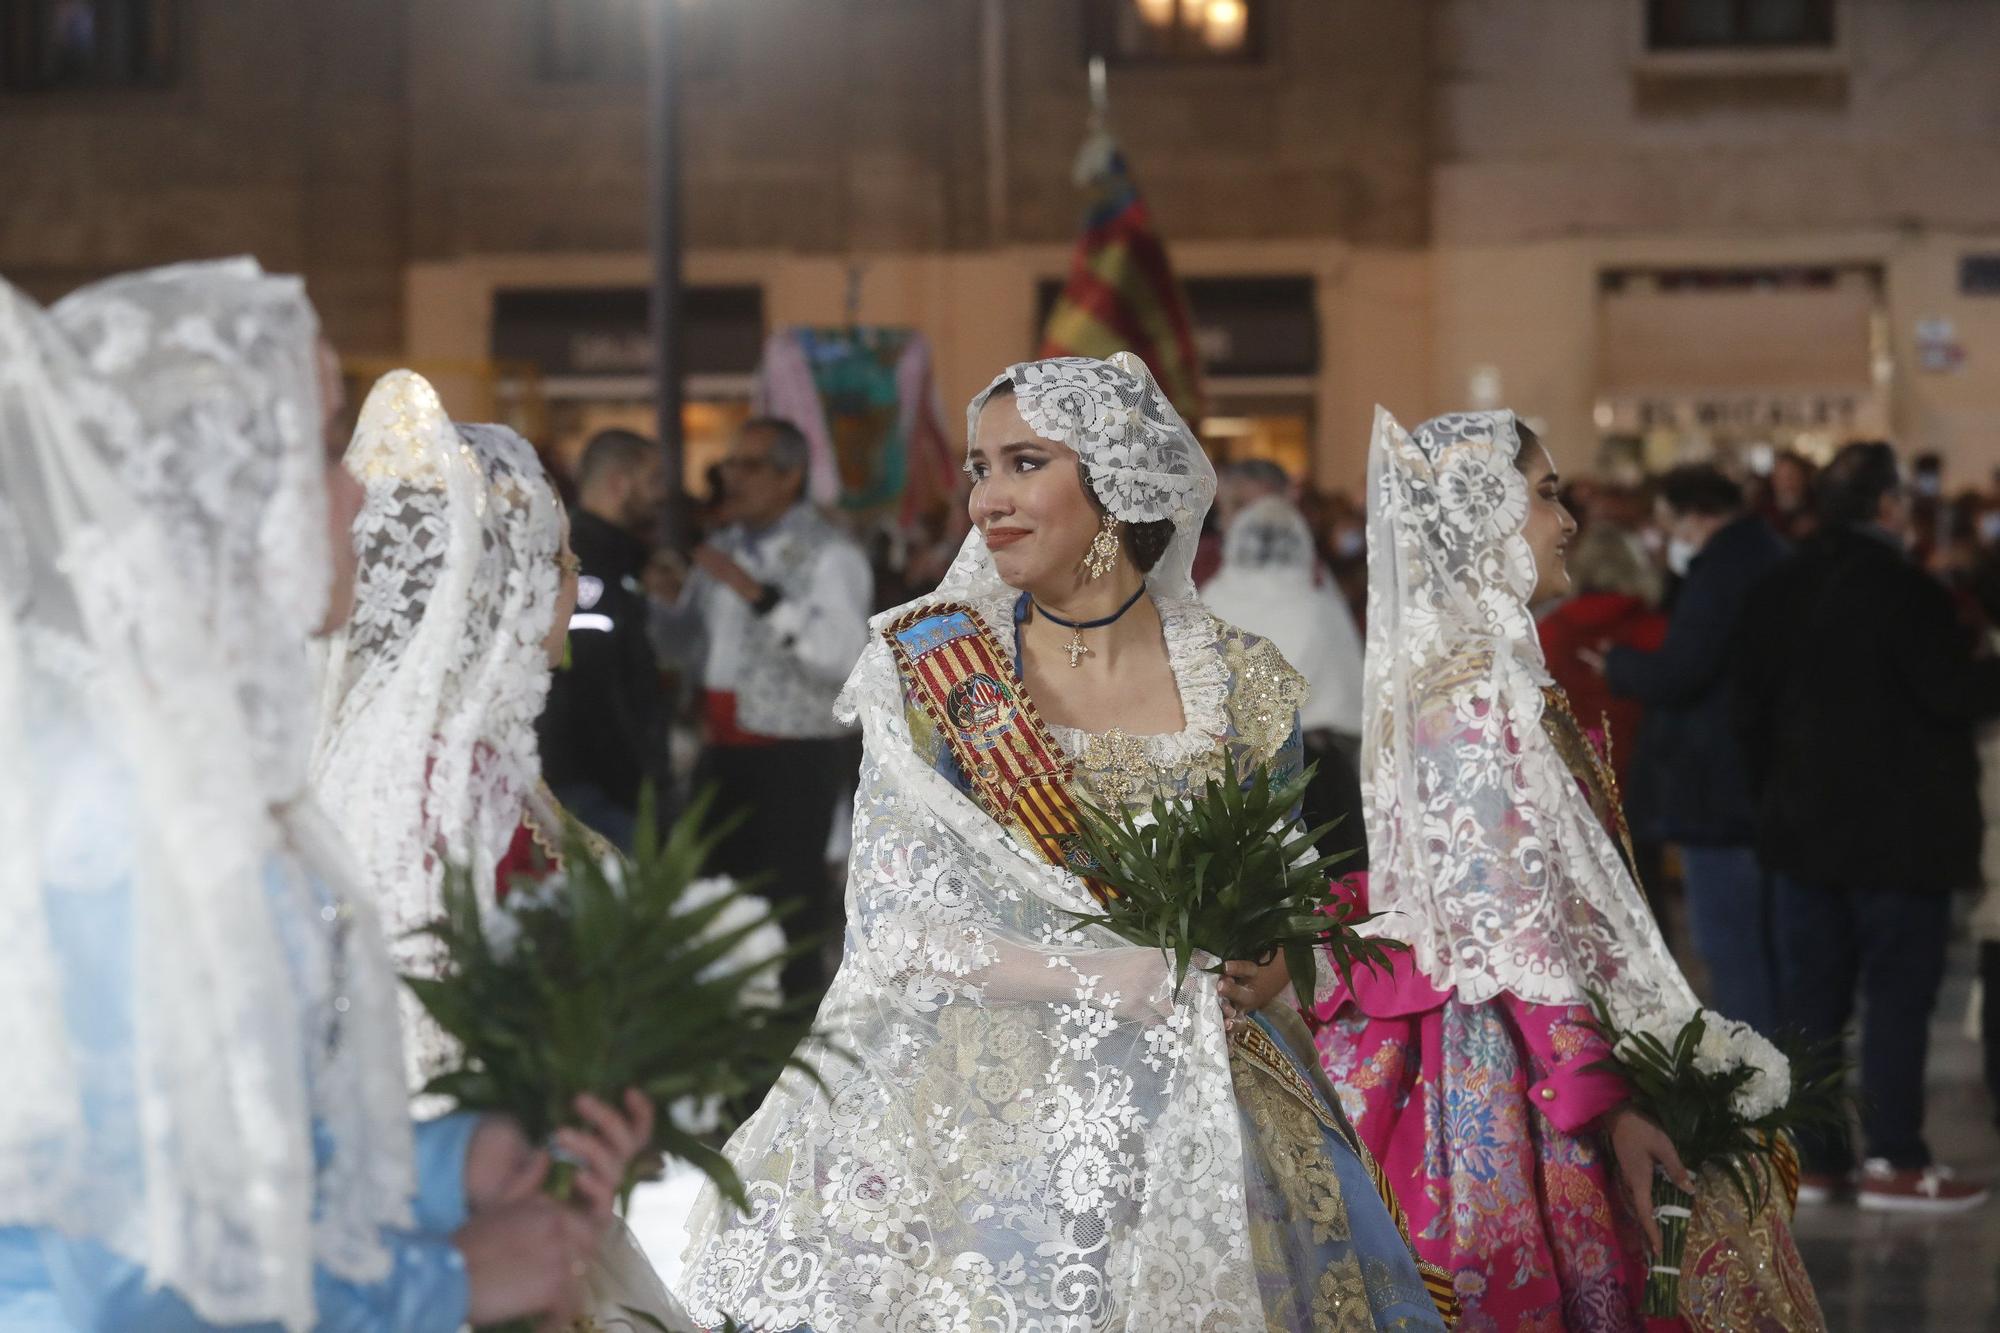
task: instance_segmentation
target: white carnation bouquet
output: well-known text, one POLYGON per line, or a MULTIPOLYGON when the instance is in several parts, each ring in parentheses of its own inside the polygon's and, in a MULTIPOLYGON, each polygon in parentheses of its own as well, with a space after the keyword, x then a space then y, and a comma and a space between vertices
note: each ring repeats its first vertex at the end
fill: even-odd
MULTIPOLYGON (((1787 1052, 1749 1026, 1707 1009, 1615 1019, 1602 997, 1591 995, 1597 1032, 1610 1044, 1612 1055, 1595 1066, 1619 1073, 1631 1088, 1631 1107, 1662 1127, 1689 1173, 1720 1172, 1752 1211, 1762 1206, 1779 1157, 1792 1158, 1788 1137, 1800 1128, 1839 1122, 1846 1115, 1845 1068, 1826 1050, 1787 1052)), ((1664 1248, 1649 1270, 1643 1310, 1647 1316, 1671 1318, 1679 1313, 1679 1275, 1695 1199, 1662 1174, 1654 1176, 1652 1201, 1664 1248)))

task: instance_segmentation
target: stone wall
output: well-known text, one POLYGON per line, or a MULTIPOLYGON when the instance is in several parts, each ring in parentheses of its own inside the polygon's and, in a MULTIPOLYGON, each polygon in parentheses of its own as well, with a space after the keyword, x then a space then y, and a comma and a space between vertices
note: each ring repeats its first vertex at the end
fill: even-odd
POLYGON ((1433 215, 1438 242, 1475 245, 1607 234, 1826 232, 1874 227, 1970 230, 2000 226, 2000 8, 1982 0, 1842 0, 1838 49, 1824 58, 1660 59, 1641 53, 1640 4, 1623 0, 1440 0, 1437 22, 1437 155, 1433 215))
POLYGON ((401 206, 405 131, 400 4, 393 0, 345 0, 337 5, 199 0, 186 8, 179 77, 161 91, 36 94, 0 99, 0 272, 44 298, 109 271, 185 259, 251 252, 271 268, 305 273, 329 329, 345 344, 388 348, 400 339, 400 269, 405 255, 401 206))

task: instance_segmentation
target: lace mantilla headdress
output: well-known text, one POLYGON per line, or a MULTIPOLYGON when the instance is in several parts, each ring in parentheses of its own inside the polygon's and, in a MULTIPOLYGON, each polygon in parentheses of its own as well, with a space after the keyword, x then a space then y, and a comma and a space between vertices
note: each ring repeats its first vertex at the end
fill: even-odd
POLYGON ((1521 442, 1512 412, 1459 413, 1426 422, 1410 434, 1378 407, 1369 461, 1369 580, 1363 765, 1373 908, 1386 913, 1371 929, 1409 941, 1422 974, 1472 1004, 1506 991, 1534 1003, 1577 1005, 1594 989, 1625 1013, 1681 1012, 1695 1002, 1619 852, 1542 725, 1547 671, 1529 605, 1538 578, 1524 530, 1530 504, 1526 478, 1514 462, 1521 442))
MULTIPOLYGON (((1156 594, 1182 599, 1194 597, 1192 570, 1202 523, 1216 491, 1215 472, 1202 447, 1140 359, 1127 351, 1106 360, 1077 357, 1052 358, 1013 365, 996 377, 967 407, 968 447, 976 435, 981 411, 1001 385, 1010 385, 1023 421, 1042 438, 1062 443, 1076 453, 1094 494, 1114 518, 1130 523, 1171 521, 1175 536, 1147 579, 1156 594)), ((938 596, 991 596, 1003 589, 982 535, 975 526, 938 590, 938 596)))
MULTIPOLYGON (((1092 900, 1079 879, 1047 863, 934 769, 914 742, 906 695, 886 640, 876 633, 842 692, 840 707, 863 727, 843 962, 818 1020, 829 1045, 854 1057, 821 1061, 824 1086, 789 1074, 731 1140, 726 1153, 746 1184, 747 1213, 709 1187, 693 1208, 680 1291, 696 1320, 719 1323, 725 1313, 756 1327, 907 1329, 945 1320, 1002 1333, 1071 1326, 1243 1333, 1266 1327, 1248 1236, 1244 1146, 1214 978, 1196 971, 1177 995, 1160 954, 1076 922, 1092 900)), ((1096 493, 1118 518, 1175 523, 1175 540, 1149 581, 1158 594, 1190 598, 1192 551, 1215 481, 1197 442, 1133 357, 1104 362, 1073 358, 1028 363, 1008 370, 1024 419, 1038 434, 1076 450, 1096 493)), ((967 601, 990 617, 1012 600, 976 530, 936 593, 876 618, 875 626, 936 600, 967 601)), ((1207 636, 1192 647, 1214 659, 1214 630, 1197 606, 1184 620, 1207 636)), ((972 428, 991 388, 971 406, 972 428)))
MULTIPOLYGON (((332 645, 313 779, 321 801, 354 845, 366 885, 375 892, 399 967, 406 972, 435 971, 436 941, 408 935, 442 913, 442 883, 447 863, 467 865, 482 892, 492 894, 496 871, 527 808, 541 771, 534 727, 551 679, 543 642, 555 613, 562 522, 560 504, 533 447, 505 426, 453 424, 428 381, 410 371, 394 371, 380 379, 365 402, 345 463, 367 492, 355 529, 360 561, 354 615, 332 645)), ((406 998, 406 1042, 414 1082, 441 1052, 441 1035, 406 998)))
POLYGON ((307 637, 322 619, 329 581, 315 318, 300 283, 239 259, 134 273, 80 290, 46 314, 0 283, 0 486, 20 536, 7 563, 15 615, 0 640, 0 802, 9 822, 0 892, 0 1037, 10 1088, 0 1100, 0 1224, 45 1227, 99 1242, 214 1323, 314 1324, 314 1267, 360 1283, 388 1275, 382 1228, 408 1225, 413 1178, 408 1112, 399 1077, 393 978, 370 912, 341 913, 340 851, 302 800, 312 709, 307 637), (100 976, 91 964, 116 939, 128 950, 100 976), (107 920, 130 930, 105 939, 107 920))

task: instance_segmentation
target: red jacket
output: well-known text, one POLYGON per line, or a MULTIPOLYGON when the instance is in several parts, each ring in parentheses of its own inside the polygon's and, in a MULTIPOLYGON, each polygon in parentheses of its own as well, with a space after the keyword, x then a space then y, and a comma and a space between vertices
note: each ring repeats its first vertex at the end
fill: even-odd
POLYGON ((1621 788, 1625 788, 1643 709, 1638 702, 1613 696, 1603 675, 1578 657, 1579 650, 1595 649, 1606 642, 1648 652, 1659 649, 1665 638, 1667 618, 1639 597, 1616 593, 1584 593, 1561 603, 1538 623, 1539 635, 1551 674, 1568 695, 1579 723, 1587 730, 1596 731, 1604 718, 1609 720, 1612 763, 1621 788))

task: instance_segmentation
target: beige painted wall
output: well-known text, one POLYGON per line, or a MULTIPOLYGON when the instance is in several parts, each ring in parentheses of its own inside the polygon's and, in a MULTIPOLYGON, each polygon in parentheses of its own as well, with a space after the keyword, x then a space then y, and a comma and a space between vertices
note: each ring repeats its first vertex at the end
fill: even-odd
POLYGON ((1545 418, 1561 465, 1587 468, 1594 455, 1596 436, 1591 414, 1597 392, 1597 274, 1605 268, 1664 266, 1750 266, 1785 263, 1862 263, 1882 266, 1893 363, 1890 418, 1896 436, 1910 451, 1935 450, 1947 455, 1954 482, 1971 482, 2000 464, 2000 299, 1961 296, 1957 290, 1958 258, 1969 249, 2000 249, 1992 235, 1848 232, 1736 239, 1695 236, 1626 237, 1483 246, 1440 246, 1432 257, 1436 350, 1430 389, 1439 411, 1466 405, 1474 369, 1487 365, 1499 371, 1502 399, 1526 416, 1545 418), (1953 320, 1967 361, 1953 374, 1925 373, 1918 365, 1914 340, 1919 319, 1953 320))
POLYGON ((1639 0, 1438 0, 1434 233, 1443 244, 1487 244, 1599 234, 1782 234, 1913 226, 1962 231, 2000 226, 2000 77, 2000 6, 1980 0, 1838 0, 1839 49, 1823 56, 1666 59, 1642 54, 1639 0), (1815 70, 1833 96, 1785 96, 1787 80, 1815 70))
MULTIPOLYGON (((1321 484, 1358 487, 1363 472, 1369 419, 1376 401, 1415 418, 1430 404, 1429 265, 1422 253, 1352 248, 1336 243, 1206 243, 1176 246, 1175 258, 1182 274, 1311 274, 1317 278, 1322 329, 1315 473, 1321 484)), ((929 336, 935 349, 938 385, 953 427, 957 410, 1004 365, 1033 353, 1036 284, 1063 273, 1069 257, 1064 246, 1036 246, 967 254, 888 254, 866 257, 859 318, 864 323, 916 326, 929 336)), ((488 352, 493 292, 503 287, 646 283, 649 267, 643 254, 482 256, 411 264, 405 284, 405 355, 431 365, 481 362, 488 352)), ((849 267, 843 258, 756 251, 697 251, 688 257, 689 282, 762 284, 770 327, 844 322, 849 267)), ((470 391, 442 373, 439 386, 447 402, 470 391)))

